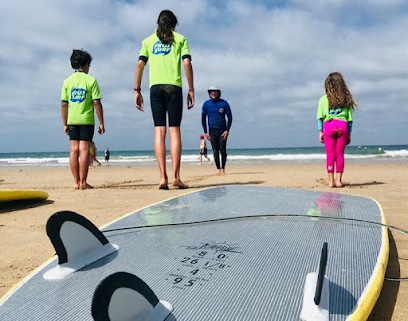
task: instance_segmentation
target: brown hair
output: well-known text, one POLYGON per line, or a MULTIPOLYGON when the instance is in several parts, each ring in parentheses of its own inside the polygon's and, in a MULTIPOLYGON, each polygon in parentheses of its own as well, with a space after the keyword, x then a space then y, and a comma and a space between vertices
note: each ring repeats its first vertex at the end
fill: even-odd
POLYGON ((350 108, 354 110, 355 106, 357 106, 347 86, 341 73, 337 72, 333 72, 328 75, 325 81, 325 88, 329 104, 329 109, 346 108, 346 107, 350 108))
POLYGON ((156 33, 161 42, 165 44, 172 43, 174 40, 173 31, 178 23, 177 18, 173 13, 172 11, 168 10, 164 10, 160 12, 157 22, 158 26, 156 33))

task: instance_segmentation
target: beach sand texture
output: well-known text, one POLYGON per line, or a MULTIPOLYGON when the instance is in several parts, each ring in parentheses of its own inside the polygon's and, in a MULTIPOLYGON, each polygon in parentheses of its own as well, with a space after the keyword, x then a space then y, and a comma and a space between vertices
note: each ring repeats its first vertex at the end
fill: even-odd
MULTIPOLYGON (((355 163, 346 165, 343 181, 346 185, 343 189, 328 189, 324 164, 250 165, 232 165, 227 167, 227 175, 217 176, 215 167, 207 164, 182 166, 182 180, 192 188, 185 190, 172 189, 170 184, 170 190, 157 190, 158 172, 156 166, 110 166, 105 164, 90 169, 88 182, 96 187, 91 190, 74 190, 72 177, 68 167, 27 168, 23 167, 4 168, 0 169, 0 188, 15 189, 39 189, 50 193, 46 202, 23 204, 0 205, 0 297, 6 294, 17 283, 54 254, 54 250, 45 232, 45 225, 49 216, 60 210, 71 210, 85 216, 97 226, 102 226, 137 209, 198 189, 229 184, 246 184, 336 192, 373 198, 381 204, 388 224, 408 230, 408 163, 355 163)), ((379 299, 369 319, 371 321, 408 321, 408 282, 394 282, 386 280, 379 299)), ((390 256, 386 276, 408 278, 408 236, 390 229, 390 256)))

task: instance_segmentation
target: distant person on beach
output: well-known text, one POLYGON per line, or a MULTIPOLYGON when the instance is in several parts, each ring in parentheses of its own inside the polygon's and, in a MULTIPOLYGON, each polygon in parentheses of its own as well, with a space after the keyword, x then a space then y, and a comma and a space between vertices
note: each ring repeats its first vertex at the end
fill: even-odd
POLYGON ((101 163, 98 161, 97 156, 97 149, 95 143, 92 141, 89 145, 89 152, 90 156, 89 163, 90 166, 94 166, 93 165, 95 161, 97 164, 97 166, 101 166, 101 163))
POLYGON ((208 156, 208 150, 206 144, 205 138, 204 135, 200 135, 200 165, 202 165, 202 160, 203 156, 209 161, 212 166, 212 162, 211 160, 208 156))
POLYGON ((110 156, 110 152, 109 148, 106 148, 104 152, 105 162, 109 162, 110 156))
POLYGON ((64 130, 65 134, 69 136, 70 142, 70 166, 74 181, 74 185, 76 189, 88 189, 93 187, 87 183, 88 170, 89 166, 89 144, 93 141, 95 122, 95 111, 99 122, 99 127, 98 131, 101 135, 105 133, 103 110, 101 99, 101 95, 98 83, 96 79, 88 74, 92 59, 91 55, 87 52, 83 50, 74 49, 70 58, 72 68, 76 71, 73 74, 64 80, 61 95, 61 112, 64 130))
POLYGON ((211 86, 208 90, 208 92, 210 99, 204 102, 202 109, 202 126, 206 137, 211 143, 213 151, 214 161, 219 174, 225 174, 225 167, 227 159, 227 140, 232 123, 233 118, 230 106, 228 102, 221 98, 221 90, 215 86, 211 86), (207 120, 208 122, 208 131, 207 128, 207 120))
POLYGON ((325 88, 326 94, 321 97, 318 104, 317 119, 317 126, 319 133, 319 141, 325 145, 326 155, 326 164, 328 175, 328 183, 329 187, 343 187, 342 179, 344 168, 344 156, 345 148, 351 141, 351 134, 353 122, 353 111, 356 105, 351 93, 348 88, 342 75, 338 72, 334 72, 329 74, 325 81, 325 88), (338 173, 335 178, 334 172, 338 173))
POLYGON ((158 16, 156 32, 143 40, 135 73, 134 104, 142 112, 144 108, 144 104, 141 87, 143 72, 148 60, 150 61, 149 80, 151 108, 154 122, 154 149, 158 164, 160 176, 159 189, 168 189, 168 178, 166 170, 166 145, 167 117, 170 137, 170 152, 172 163, 173 177, 172 186, 181 189, 189 188, 180 179, 181 154, 182 152, 181 131, 180 127, 182 118, 183 104, 181 62, 183 63, 187 81, 189 88, 187 96, 187 108, 191 109, 195 104, 193 73, 190 50, 186 38, 174 30, 178 22, 176 16, 170 10, 162 10, 158 16))

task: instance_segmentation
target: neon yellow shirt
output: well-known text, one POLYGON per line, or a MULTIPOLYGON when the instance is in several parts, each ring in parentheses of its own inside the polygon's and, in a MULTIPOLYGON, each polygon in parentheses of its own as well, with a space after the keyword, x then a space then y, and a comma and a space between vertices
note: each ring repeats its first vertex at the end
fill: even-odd
POLYGON ((347 121, 348 125, 349 132, 351 132, 353 120, 353 112, 352 108, 348 107, 333 109, 329 109, 329 104, 328 99, 326 94, 320 98, 318 105, 317 120, 318 130, 322 130, 323 122, 333 119, 347 121))
POLYGON ((68 114, 67 125, 94 125, 95 123, 93 100, 100 99, 102 98, 97 80, 93 77, 83 72, 77 71, 71 75, 71 76, 64 80, 61 95, 61 100, 64 102, 68 102, 68 114))
POLYGON ((155 33, 146 38, 142 42, 142 47, 140 51, 140 55, 150 60, 149 81, 149 87, 159 84, 167 84, 182 87, 181 64, 181 59, 186 56, 191 57, 188 43, 185 37, 177 32, 173 31, 174 41, 172 44, 163 44, 159 39, 155 33))

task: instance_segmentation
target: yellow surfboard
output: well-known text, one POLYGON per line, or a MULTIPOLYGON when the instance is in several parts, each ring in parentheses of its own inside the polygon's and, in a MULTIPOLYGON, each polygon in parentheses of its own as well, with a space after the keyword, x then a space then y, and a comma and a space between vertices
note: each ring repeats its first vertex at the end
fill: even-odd
POLYGON ((36 190, 30 190, 20 189, 22 190, 14 189, 0 189, 0 202, 18 201, 21 200, 44 200, 48 198, 48 193, 44 191, 36 190))

